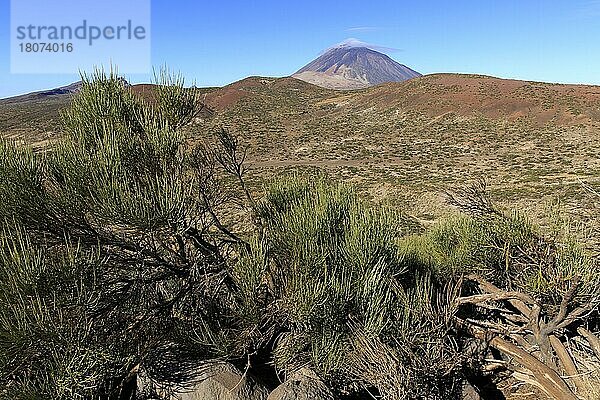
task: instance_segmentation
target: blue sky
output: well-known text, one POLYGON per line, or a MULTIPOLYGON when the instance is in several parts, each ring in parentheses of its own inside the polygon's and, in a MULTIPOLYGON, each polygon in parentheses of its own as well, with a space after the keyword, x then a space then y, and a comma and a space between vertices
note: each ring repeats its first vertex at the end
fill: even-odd
MULTIPOLYGON (((199 86, 223 85, 251 75, 284 76, 291 74, 319 54, 321 50, 351 37, 370 43, 396 49, 387 53, 394 59, 424 74, 440 72, 478 73, 502 77, 555 82, 600 84, 600 1, 587 0, 557 1, 553 0, 459 1, 317 1, 287 2, 271 0, 258 1, 152 0, 152 65, 159 66, 164 64, 183 73, 190 83, 194 82, 199 86)), ((10 38, 10 0, 0 0, 0 98, 77 81, 77 75, 28 75, 10 74, 9 42, 10 38)), ((149 75, 128 75, 131 82, 150 81, 149 75)))

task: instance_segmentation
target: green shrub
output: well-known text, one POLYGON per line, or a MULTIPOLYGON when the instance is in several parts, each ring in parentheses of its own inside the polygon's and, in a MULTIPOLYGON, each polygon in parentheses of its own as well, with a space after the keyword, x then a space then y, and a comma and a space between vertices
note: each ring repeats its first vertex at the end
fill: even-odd
POLYGON ((506 212, 495 210, 495 212, 481 215, 458 214, 444 218, 436 223, 426 234, 409 237, 404 241, 402 246, 407 257, 433 270, 437 276, 463 276, 471 274, 477 274, 499 287, 508 290, 519 290, 538 299, 551 308, 557 306, 568 289, 573 278, 578 276, 582 285, 577 292, 578 302, 584 303, 598 297, 598 285, 600 281, 600 273, 582 244, 568 236, 555 240, 518 212, 506 212))
POLYGON ((528 316, 501 320, 510 309, 468 303, 483 290, 474 274, 503 291, 530 296, 540 308, 540 322, 564 318, 559 311, 568 296, 567 311, 599 303, 600 274, 584 248, 574 240, 550 238, 519 213, 508 213, 494 207, 481 191, 464 192, 473 198, 455 197, 452 202, 468 213, 447 217, 425 232, 413 219, 393 208, 367 204, 350 186, 320 178, 286 177, 267 184, 262 198, 255 200, 243 181, 245 153, 234 136, 222 129, 211 143, 189 147, 183 132, 200 107, 193 89, 184 88, 182 78, 161 72, 158 85, 145 101, 113 73, 83 77, 83 88, 64 115, 65 137, 47 153, 37 153, 0 140, 0 397, 20 399, 131 399, 128 388, 140 367, 152 379, 167 384, 184 381, 206 360, 221 359, 258 371, 271 364, 277 371, 289 373, 308 365, 342 395, 369 390, 388 399, 458 399, 465 372, 476 373, 481 352, 463 321, 481 318, 487 325, 526 320, 528 316), (242 224, 240 234, 221 221, 224 214, 242 224))
POLYGON ((98 394, 99 382, 108 391, 112 377, 127 373, 123 367, 132 361, 104 341, 107 337, 103 330, 111 325, 93 319, 92 312, 98 305, 97 294, 100 290, 95 279, 95 272, 100 263, 97 254, 87 253, 70 244, 63 244, 61 249, 43 249, 34 245, 29 235, 19 228, 8 230, 6 226, 0 237, 0 374, 1 398, 58 399, 90 398, 98 394))
POLYGON ((252 249, 236 264, 234 276, 241 290, 240 301, 258 317, 255 323, 277 336, 273 351, 274 364, 279 370, 292 371, 308 364, 340 390, 356 385, 378 389, 389 398, 449 398, 456 386, 464 360, 451 343, 449 332, 454 311, 452 297, 447 288, 431 279, 428 271, 406 261, 400 252, 399 241, 410 232, 415 223, 398 211, 384 207, 371 207, 359 198, 352 188, 343 184, 333 184, 322 178, 311 180, 294 177, 273 182, 257 208, 264 226, 263 239, 252 242, 252 249), (268 293, 260 311, 256 309, 256 300, 262 290, 268 293))
POLYGON ((164 77, 151 104, 133 93, 114 73, 97 72, 91 78, 83 77, 82 89, 65 115, 65 138, 47 153, 37 154, 4 141, 0 143, 0 223, 2 231, 0 254, 0 286, 2 290, 0 341, 0 396, 19 399, 127 398, 124 388, 139 366, 172 380, 184 379, 188 361, 232 354, 234 330, 229 328, 235 321, 230 312, 233 297, 227 287, 230 280, 223 255, 237 245, 220 226, 214 208, 217 201, 209 186, 217 186, 209 148, 185 149, 182 129, 199 108, 195 93, 182 87, 182 79, 164 77), (165 359, 179 358, 179 364, 173 371, 165 367, 165 359))

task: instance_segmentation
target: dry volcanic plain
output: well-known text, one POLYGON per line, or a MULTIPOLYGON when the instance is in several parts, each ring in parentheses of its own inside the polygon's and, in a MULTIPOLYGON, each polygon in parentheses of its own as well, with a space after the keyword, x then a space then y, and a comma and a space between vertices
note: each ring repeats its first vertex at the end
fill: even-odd
MULTIPOLYGON (((494 199, 513 208, 529 210, 533 217, 544 215, 556 202, 578 221, 594 221, 592 206, 598 199, 590 190, 600 184, 600 86, 554 84, 501 79, 478 75, 434 74, 398 83, 388 83, 364 89, 345 91, 324 89, 293 78, 250 77, 224 87, 200 89, 201 97, 211 111, 202 113, 189 128, 191 141, 201 140, 211 130, 225 127, 237 134, 248 147, 248 178, 257 191, 269 176, 291 172, 324 173, 335 179, 351 182, 373 200, 388 202, 403 207, 425 224, 445 211, 444 192, 473 180, 485 178, 494 199)), ((60 135, 59 110, 68 105, 71 93, 50 94, 0 100, 0 135, 13 138, 44 150, 60 135)), ((153 89, 150 85, 133 85, 132 90, 144 95, 153 89)))

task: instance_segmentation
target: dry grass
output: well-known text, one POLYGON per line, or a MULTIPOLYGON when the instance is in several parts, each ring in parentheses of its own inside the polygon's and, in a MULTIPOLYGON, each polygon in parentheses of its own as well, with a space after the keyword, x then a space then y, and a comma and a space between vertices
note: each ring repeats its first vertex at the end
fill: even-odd
MULTIPOLYGON (((596 150, 600 145, 600 113, 595 105, 600 97, 600 88, 591 86, 557 85, 496 79, 488 77, 450 74, 429 76, 404 83, 384 85, 362 90, 339 92, 323 89, 292 78, 249 78, 222 88, 202 91, 202 96, 215 110, 214 118, 200 118, 191 131, 193 140, 199 140, 207 130, 223 125, 233 128, 249 146, 248 160, 250 182, 258 189, 266 177, 296 171, 325 173, 335 179, 352 182, 374 200, 391 202, 408 209, 421 220, 432 220, 445 211, 439 199, 445 190, 469 180, 486 177, 494 200, 510 204, 540 216, 546 204, 559 199, 566 210, 579 220, 590 219, 584 212, 594 204, 580 183, 600 184, 600 165, 596 150)), ((58 125, 58 110, 66 104, 65 98, 58 97, 36 102, 6 104, 0 101, 0 135, 42 145, 56 136, 58 125)))

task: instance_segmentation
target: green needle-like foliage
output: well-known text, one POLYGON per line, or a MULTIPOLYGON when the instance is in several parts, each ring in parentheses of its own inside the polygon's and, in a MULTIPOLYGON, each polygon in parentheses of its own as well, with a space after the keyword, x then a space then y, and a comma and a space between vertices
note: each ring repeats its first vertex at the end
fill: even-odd
POLYGON ((516 290, 528 294, 545 305, 550 313, 555 312, 563 297, 569 290, 574 277, 578 279, 578 288, 574 295, 572 306, 579 304, 600 304, 600 271, 583 245, 570 236, 553 238, 546 234, 521 213, 514 211, 503 211, 489 204, 474 201, 469 204, 468 214, 462 214, 449 217, 439 222, 425 235, 412 237, 406 241, 407 248, 412 248, 414 252, 408 251, 408 256, 418 254, 419 261, 435 271, 437 275, 456 276, 477 274, 504 290, 516 290))
POLYGON ((97 254, 87 253, 69 244, 64 244, 61 248, 43 249, 35 246, 30 236, 20 228, 5 226, 0 238, 0 344, 0 398, 63 399, 90 398, 99 393, 99 386, 107 385, 112 376, 109 371, 124 373, 124 366, 132 361, 113 347, 105 344, 103 330, 108 325, 100 321, 94 321, 91 311, 98 306, 98 288, 95 274, 100 262, 97 254))
POLYGON ((0 140, 0 399, 133 399, 137 371, 164 385, 186 381, 210 360, 229 360, 239 367, 288 374, 308 365, 340 394, 371 393, 385 399, 459 399, 465 373, 476 374, 485 347, 472 343, 487 333, 507 335, 500 347, 515 334, 524 334, 519 343, 534 343, 543 355, 538 362, 552 361, 551 344, 598 319, 600 273, 586 250, 574 240, 548 237, 521 214, 504 212, 490 203, 482 189, 464 190, 450 200, 467 213, 442 219, 426 232, 411 218, 394 208, 366 203, 350 186, 318 177, 285 177, 267 184, 262 198, 255 198, 244 182, 246 152, 229 132, 221 129, 210 142, 191 147, 183 133, 202 107, 193 88, 185 88, 183 79, 164 71, 157 73, 157 86, 142 96, 113 73, 99 71, 84 79, 82 88, 64 115, 64 138, 43 154, 0 140))
POLYGON ((84 76, 82 89, 64 115, 65 138, 47 153, 37 154, 4 141, 0 143, 0 222, 3 231, 0 250, 2 299, 0 313, 2 320, 0 370, 0 394, 12 398, 45 399, 100 398, 125 398, 132 372, 142 364, 148 371, 175 381, 184 377, 189 360, 232 355, 231 326, 235 321, 228 311, 233 297, 227 288, 231 283, 225 255, 238 247, 242 240, 233 240, 216 216, 222 201, 213 188, 218 186, 211 148, 186 149, 182 130, 200 108, 193 90, 183 88, 183 79, 162 74, 153 100, 147 101, 136 95, 115 73, 98 72, 89 78, 84 76), (179 366, 167 367, 161 358, 180 357, 179 366))
POLYGON ((251 309, 259 328, 277 335, 273 351, 274 363, 279 370, 292 371, 307 364, 339 388, 355 386, 377 388, 389 398, 448 398, 454 389, 452 383, 459 376, 463 360, 450 344, 448 334, 454 312, 451 293, 446 299, 437 296, 448 291, 436 282, 417 264, 411 264, 402 257, 398 243, 414 224, 408 217, 390 208, 369 206, 349 187, 343 184, 333 184, 324 179, 309 180, 293 177, 274 182, 267 188, 265 198, 257 205, 264 228, 264 238, 252 243, 252 252, 242 256, 235 268, 241 302, 251 309), (257 299, 262 299, 262 311, 256 307, 257 299), (380 351, 390 355, 387 359, 380 351), (261 291, 268 293, 261 298, 261 291))

